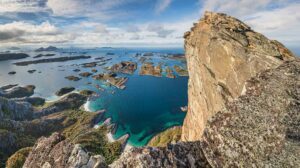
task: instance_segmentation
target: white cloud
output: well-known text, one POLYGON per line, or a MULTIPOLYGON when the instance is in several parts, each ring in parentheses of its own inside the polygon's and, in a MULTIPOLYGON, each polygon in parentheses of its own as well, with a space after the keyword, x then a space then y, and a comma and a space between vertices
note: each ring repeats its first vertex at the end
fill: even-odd
POLYGON ((63 16, 67 17, 80 16, 85 16, 90 17, 94 19, 108 20, 109 19, 117 17, 122 17, 126 16, 126 12, 116 9, 122 5, 127 4, 134 2, 139 0, 48 0, 47 5, 51 10, 55 16, 63 16))
POLYGON ((70 34, 65 34, 60 30, 56 27, 48 22, 46 22, 36 25, 30 23, 20 22, 11 22, 13 23, 4 24, 0 25, 0 36, 1 36, 0 40, 2 44, 5 43, 9 43, 13 42, 18 43, 18 42, 25 43, 57 43, 66 42, 71 40, 75 38, 70 34))
POLYGON ((97 27, 98 23, 82 23, 77 26, 68 28, 68 31, 72 31, 81 32, 76 38, 72 43, 77 44, 83 44, 92 46, 111 45, 127 46, 131 45, 150 46, 158 45, 159 46, 171 45, 182 46, 183 44, 183 35, 192 25, 192 20, 181 20, 171 23, 155 23, 151 22, 149 23, 135 24, 128 27, 117 27, 100 24, 105 28, 106 33, 98 32, 91 28, 90 31, 81 31, 77 29, 85 26, 84 30, 94 27, 97 27), (129 30, 131 26, 133 30, 129 30))
POLYGON ((45 6, 45 4, 47 0, 0 0, 0 13, 11 12, 35 12, 44 11, 48 9, 45 6))
POLYGON ((298 34, 300 34, 300 12, 299 14, 300 7, 300 3, 287 0, 262 0, 253 2, 252 0, 222 0, 224 1, 216 0, 207 0, 199 2, 202 3, 202 8, 200 9, 201 15, 205 10, 225 13, 234 16, 248 24, 252 27, 252 29, 263 34, 272 39, 275 39, 289 46, 299 46, 300 40, 298 34))
POLYGON ((157 0, 155 7, 155 13, 158 14, 159 14, 166 10, 172 2, 172 0, 157 0))

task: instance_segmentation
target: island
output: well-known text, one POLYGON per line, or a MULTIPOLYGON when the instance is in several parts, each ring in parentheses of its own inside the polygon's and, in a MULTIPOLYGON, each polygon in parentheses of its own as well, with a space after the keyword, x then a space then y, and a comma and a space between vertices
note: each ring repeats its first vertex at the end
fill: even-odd
POLYGON ((79 81, 81 78, 74 76, 71 75, 71 76, 64 77, 67 79, 71 81, 79 81))
POLYGON ((116 77, 118 76, 114 73, 107 73, 103 74, 104 73, 96 75, 95 76, 94 74, 93 79, 98 80, 106 81, 108 83, 120 89, 125 89, 125 83, 127 82, 128 78, 124 77, 116 77))
POLYGON ((55 95, 60 96, 62 96, 75 90, 75 88, 73 87, 65 87, 63 88, 62 88, 55 93, 55 95))
POLYGON ((174 68, 176 72, 177 72, 179 76, 189 76, 188 71, 185 69, 177 65, 174 65, 174 68))
POLYGON ((55 54, 39 54, 33 57, 34 58, 47 57, 55 56, 55 54))
POLYGON ((46 63, 57 62, 63 62, 73 60, 84 59, 88 59, 92 57, 90 56, 74 56, 70 57, 61 57, 57 58, 43 59, 36 60, 30 61, 26 61, 14 63, 15 65, 20 66, 26 66, 32 64, 46 63))
POLYGON ((137 63, 128 61, 123 61, 117 64, 115 64, 111 67, 108 69, 111 70, 112 72, 119 73, 117 72, 128 74, 133 74, 137 68, 137 63))
POLYGON ((86 77, 88 77, 92 75, 92 73, 88 72, 83 72, 79 74, 79 76, 86 77))
POLYGON ((173 70, 169 67, 167 67, 166 70, 166 77, 170 78, 174 78, 177 77, 173 74, 173 70))
POLYGON ((29 57, 31 57, 27 54, 23 53, 0 53, 0 61, 12 60, 23 59, 29 57))
POLYGON ((143 64, 139 73, 141 75, 148 75, 158 77, 162 77, 162 68, 160 64, 159 64, 156 66, 152 65, 154 64, 150 62, 147 62, 143 64))

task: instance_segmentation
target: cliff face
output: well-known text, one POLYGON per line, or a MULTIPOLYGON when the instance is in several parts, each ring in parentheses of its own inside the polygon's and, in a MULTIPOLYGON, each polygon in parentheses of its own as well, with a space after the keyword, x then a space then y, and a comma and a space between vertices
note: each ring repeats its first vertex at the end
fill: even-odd
POLYGON ((253 31, 250 27, 235 18, 222 14, 206 12, 204 18, 200 22, 195 24, 191 31, 185 34, 185 47, 189 73, 190 78, 189 81, 188 95, 189 109, 183 127, 182 140, 189 141, 200 140, 206 125, 207 120, 217 112, 224 108, 225 104, 237 98, 242 93, 246 80, 260 72, 270 68, 274 68, 281 64, 285 60, 290 60, 294 59, 293 54, 279 42, 268 39, 263 35, 253 31))

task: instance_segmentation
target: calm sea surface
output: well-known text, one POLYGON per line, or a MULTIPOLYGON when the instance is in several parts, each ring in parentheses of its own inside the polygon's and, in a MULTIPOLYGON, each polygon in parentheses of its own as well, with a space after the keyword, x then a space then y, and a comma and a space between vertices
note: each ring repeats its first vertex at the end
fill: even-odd
MULTIPOLYGON (((38 64, 26 66, 16 66, 11 63, 27 60, 35 60, 32 57, 40 54, 30 50, 22 51, 32 56, 26 59, 0 62, 0 85, 15 84, 22 86, 32 84, 36 86, 35 95, 46 98, 48 100, 54 100, 58 99, 54 93, 62 87, 72 86, 77 88, 77 90, 89 89, 97 92, 100 96, 94 100, 89 102, 89 107, 91 111, 106 109, 106 118, 111 118, 113 123, 117 125, 117 129, 113 137, 118 138, 126 134, 130 134, 129 144, 135 146, 143 146, 156 134, 168 128, 178 125, 182 125, 185 114, 179 108, 187 105, 187 89, 188 77, 178 77, 175 79, 171 79, 164 77, 160 78, 149 76, 142 76, 138 75, 141 64, 138 60, 140 56, 136 57, 136 53, 142 53, 152 52, 155 54, 146 62, 153 62, 154 64, 163 63, 163 67, 177 65, 186 67, 186 62, 166 58, 162 57, 171 53, 183 53, 183 50, 178 48, 162 49, 157 49, 141 48, 137 49, 115 48, 108 48, 86 49, 73 48, 71 49, 62 49, 56 52, 43 52, 43 54, 53 53, 57 55, 53 57, 87 55, 92 56, 92 59, 70 61, 65 62, 38 64), (71 75, 78 76, 78 72, 72 70, 79 69, 83 72, 91 72, 92 69, 97 69, 98 73, 105 72, 104 67, 118 63, 121 61, 131 61, 138 62, 138 70, 132 75, 117 74, 120 76, 127 76, 129 79, 124 90, 106 86, 104 82, 93 80, 92 77, 84 78, 76 82, 65 79, 65 77, 71 75), (112 59, 105 65, 92 68, 84 68, 78 64, 96 61, 95 58, 103 56, 112 59), (94 86, 99 85, 105 89, 103 92, 94 86), (31 74, 26 71, 33 69, 37 70, 35 73, 31 74), (11 71, 16 71, 16 75, 7 75, 11 71), (114 53, 114 55, 107 55, 107 53, 114 53)), ((45 59, 51 57, 41 57, 45 59)))

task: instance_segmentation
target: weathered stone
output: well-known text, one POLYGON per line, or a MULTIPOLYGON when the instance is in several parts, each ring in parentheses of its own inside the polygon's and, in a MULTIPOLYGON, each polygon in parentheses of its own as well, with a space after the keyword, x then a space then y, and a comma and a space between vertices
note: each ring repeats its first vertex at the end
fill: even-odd
POLYGON ((119 159, 109 166, 113 168, 123 168, 127 167, 142 168, 149 168, 162 167, 166 168, 181 167, 190 167, 194 168, 198 167, 202 167, 204 168, 209 166, 201 150, 200 146, 200 142, 188 142, 182 143, 183 142, 172 145, 171 144, 164 148, 154 148, 150 147, 138 148, 133 148, 129 150, 124 152, 119 159))
POLYGON ((244 93, 238 100, 227 104, 224 110, 218 113, 209 120, 202 139, 202 148, 210 164, 214 167, 300 167, 300 74, 300 60, 285 63, 275 69, 269 70, 259 74, 247 82, 245 86, 244 93))
POLYGON ((245 84, 246 80, 260 72, 270 68, 274 68, 281 64, 285 60, 294 59, 293 54, 281 44, 277 42, 268 39, 264 36, 250 29, 250 27, 235 18, 219 13, 206 12, 204 18, 200 22, 195 24, 191 31, 185 34, 185 48, 189 74, 189 82, 188 91, 189 99, 188 112, 184 122, 182 140, 190 141, 201 139, 207 120, 217 112, 223 108, 225 104, 240 96, 245 84))

